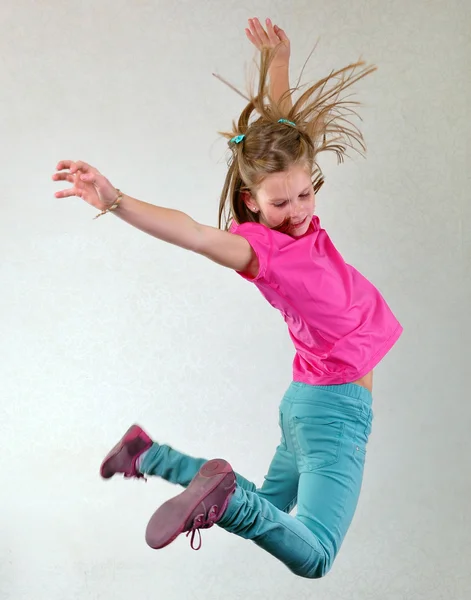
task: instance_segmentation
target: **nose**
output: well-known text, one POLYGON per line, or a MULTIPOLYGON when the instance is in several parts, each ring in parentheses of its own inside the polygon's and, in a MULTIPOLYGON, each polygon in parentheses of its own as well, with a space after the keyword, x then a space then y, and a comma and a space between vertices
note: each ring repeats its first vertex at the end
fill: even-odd
POLYGON ((302 206, 300 201, 296 199, 290 202, 290 217, 293 221, 297 221, 301 215, 302 213, 302 206))

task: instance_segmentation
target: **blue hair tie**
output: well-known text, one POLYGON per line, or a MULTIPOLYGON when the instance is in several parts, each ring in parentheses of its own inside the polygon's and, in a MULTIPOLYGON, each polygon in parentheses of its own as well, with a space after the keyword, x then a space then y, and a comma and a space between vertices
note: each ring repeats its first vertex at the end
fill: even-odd
MULTIPOLYGON (((245 138, 245 134, 240 134, 230 139, 230 143, 233 143, 238 144, 245 138)), ((283 118, 278 120, 278 123, 281 123, 290 125, 294 127, 296 127, 295 123, 286 119, 283 118)))
POLYGON ((245 138, 245 134, 240 134, 242 135, 238 135, 230 139, 230 143, 234 143, 238 144, 239 143, 245 138))
POLYGON ((278 120, 278 123, 288 124, 294 127, 296 127, 296 124, 293 122, 283 118, 278 120))

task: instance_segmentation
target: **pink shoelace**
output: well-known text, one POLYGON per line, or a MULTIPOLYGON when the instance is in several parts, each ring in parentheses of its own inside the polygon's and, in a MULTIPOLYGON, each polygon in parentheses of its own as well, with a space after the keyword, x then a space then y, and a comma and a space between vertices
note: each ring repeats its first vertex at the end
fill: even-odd
POLYGON ((202 545, 202 539, 200 529, 204 529, 212 527, 215 523, 217 518, 218 511, 218 507, 214 505, 209 509, 207 517, 205 517, 204 513, 197 515, 193 521, 192 527, 188 531, 186 535, 187 537, 191 536, 190 539, 190 545, 193 550, 199 550, 202 545), (197 547, 194 546, 194 541, 197 533, 199 537, 199 542, 197 547))

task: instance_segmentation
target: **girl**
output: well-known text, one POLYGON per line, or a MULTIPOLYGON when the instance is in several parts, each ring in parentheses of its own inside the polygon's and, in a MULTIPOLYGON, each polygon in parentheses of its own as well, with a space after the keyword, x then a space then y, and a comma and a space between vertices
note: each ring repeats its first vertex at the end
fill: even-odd
POLYGON ((219 206, 219 229, 203 225, 181 212, 144 203, 117 190, 98 170, 83 162, 61 161, 53 180, 71 182, 72 188, 55 193, 58 198, 78 196, 101 211, 97 216, 112 212, 128 223, 157 238, 202 255, 234 271, 256 286, 271 305, 281 311, 294 345, 293 380, 282 399, 279 412, 281 440, 261 488, 243 478, 223 459, 208 460, 194 458, 153 441, 138 425, 133 425, 104 459, 100 472, 105 479, 119 473, 129 478, 155 474, 186 489, 162 505, 149 520, 145 539, 152 548, 162 548, 186 531, 194 548, 194 534, 217 523, 221 528, 251 540, 284 563, 293 573, 306 578, 320 578, 330 570, 354 515, 362 482, 366 448, 372 421, 372 370, 397 341, 403 329, 376 288, 355 269, 344 262, 315 214, 315 194, 324 182, 317 160, 319 154, 330 149, 342 160, 347 146, 363 146, 361 133, 350 123, 351 107, 341 96, 345 89, 373 70, 358 62, 331 74, 307 89, 293 105, 288 85, 289 42, 284 33, 267 21, 266 32, 257 21, 251 21, 246 35, 261 49, 259 85, 229 135, 230 162, 219 206), (296 518, 289 514, 297 504, 296 518))

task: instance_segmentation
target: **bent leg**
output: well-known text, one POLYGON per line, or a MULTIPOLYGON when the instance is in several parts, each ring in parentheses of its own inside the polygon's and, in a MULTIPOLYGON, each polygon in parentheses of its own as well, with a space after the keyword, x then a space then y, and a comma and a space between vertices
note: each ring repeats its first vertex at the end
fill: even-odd
MULTIPOLYGON (((158 476, 172 483, 187 487, 191 481, 196 475, 203 464, 208 460, 204 458, 198 458, 182 453, 167 445, 161 445, 155 442, 152 446, 143 456, 139 465, 139 469, 141 473, 153 476, 158 476)), ((250 482, 241 475, 236 474, 237 483, 241 488, 255 492, 256 487, 254 483, 250 482)))
POLYGON ((339 386, 333 391, 313 390, 314 398, 308 397, 309 402, 300 401, 294 404, 289 417, 289 431, 292 443, 296 450, 296 459, 300 474, 298 493, 298 515, 294 518, 279 510, 264 498, 238 487, 218 524, 229 531, 252 541, 280 560, 294 573, 302 577, 317 578, 324 576, 330 569, 351 523, 359 496, 363 474, 366 444, 371 426, 372 414, 364 394, 356 389, 345 386, 351 396, 342 396, 343 386, 339 386))

